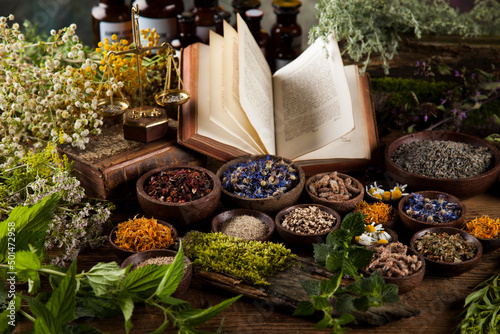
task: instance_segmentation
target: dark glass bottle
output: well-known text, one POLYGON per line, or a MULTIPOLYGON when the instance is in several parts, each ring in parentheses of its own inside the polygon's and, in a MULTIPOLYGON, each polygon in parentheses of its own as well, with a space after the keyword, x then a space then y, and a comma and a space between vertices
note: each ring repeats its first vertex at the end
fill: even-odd
POLYGON ((245 16, 247 17, 247 24, 249 29, 254 37, 256 41, 263 53, 269 64, 270 62, 270 36, 266 31, 261 28, 261 21, 263 17, 264 13, 261 9, 250 9, 245 12, 245 16))
POLYGON ((126 39, 129 43, 133 41, 132 34, 131 9, 130 6, 125 5, 125 0, 100 0, 99 4, 93 7, 91 11, 92 24, 93 40, 94 46, 97 47, 98 43, 106 38, 111 42, 112 35, 116 35, 119 41, 122 39, 126 39))
MULTIPOLYGON (((148 28, 152 29, 155 28, 157 33, 159 34, 159 45, 170 40, 177 35, 177 15, 181 14, 184 10, 184 4, 183 0, 135 0, 132 4, 133 7, 138 6, 139 14, 138 22, 140 31, 148 28)), ((142 41, 143 45, 147 45, 147 41, 142 41)))
MULTIPOLYGON (((238 13, 239 13, 242 18, 246 21, 247 21, 246 14, 245 14, 247 10, 254 9, 258 9, 262 3, 258 0, 233 0, 231 4, 232 5, 235 16, 236 17, 238 13)), ((235 26, 236 28, 236 24, 235 22, 235 26)))
POLYGON ((276 21, 271 28, 271 38, 272 52, 275 52, 278 46, 282 43, 281 36, 283 34, 289 34, 292 38, 292 47, 296 56, 298 56, 302 51, 302 28, 297 22, 297 16, 302 2, 298 0, 274 0, 272 4, 276 15, 276 21))
POLYGON ((292 46, 293 39, 293 35, 289 33, 283 33, 279 35, 280 39, 278 46, 275 51, 274 64, 274 71, 276 71, 283 67, 294 60, 297 56, 292 46))
POLYGON ((201 42, 201 39, 196 35, 196 31, 194 21, 194 13, 186 11, 177 16, 177 24, 178 34, 174 37, 170 43, 174 49, 179 50, 197 42, 201 42))
POLYGON ((217 26, 219 26, 219 30, 224 18, 224 9, 219 5, 218 0, 194 0, 194 5, 192 11, 195 17, 196 34, 199 36, 203 43, 209 43, 209 32, 210 30, 218 32, 217 26))

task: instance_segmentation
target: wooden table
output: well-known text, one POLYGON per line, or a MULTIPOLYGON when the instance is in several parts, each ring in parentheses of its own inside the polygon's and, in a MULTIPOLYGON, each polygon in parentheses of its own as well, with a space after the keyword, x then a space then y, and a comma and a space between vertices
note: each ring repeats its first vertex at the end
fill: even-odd
MULTIPOLYGON (((366 333, 366 329, 373 333, 423 333, 427 334, 440 333, 452 333, 459 321, 455 318, 463 308, 464 300, 476 285, 500 271, 500 250, 484 255, 478 266, 472 270, 457 277, 445 278, 426 275, 422 283, 414 290, 401 296, 401 301, 421 310, 418 316, 390 322, 379 327, 348 326, 352 329, 351 333, 366 333)), ((274 305, 246 298, 242 298, 232 305, 216 318, 199 327, 202 331, 216 331, 223 316, 224 318, 223 333, 330 333, 328 330, 319 331, 314 329, 315 320, 306 318, 292 316, 290 312, 284 312, 274 305)), ((232 293, 203 284, 195 277, 183 298, 197 308, 202 308, 218 303, 235 295, 232 293)), ((467 210, 467 220, 485 214, 495 217, 500 217, 500 190, 496 194, 492 191, 464 200, 467 210)), ((161 315, 154 310, 138 306, 134 312, 132 333, 149 333, 161 324, 161 315)), ((83 252, 78 259, 78 270, 85 270, 100 262, 118 261, 108 244, 98 249, 83 252)), ((125 333, 123 317, 116 317, 108 320, 88 319, 84 322, 107 333, 125 333)), ((19 329, 30 326, 24 322, 19 329)), ((118 212, 114 219, 121 219, 118 212)))

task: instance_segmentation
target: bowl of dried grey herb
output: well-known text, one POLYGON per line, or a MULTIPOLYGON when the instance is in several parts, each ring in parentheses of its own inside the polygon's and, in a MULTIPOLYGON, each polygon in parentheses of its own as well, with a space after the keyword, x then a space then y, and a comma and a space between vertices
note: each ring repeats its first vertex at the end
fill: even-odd
POLYGON ((335 171, 316 174, 308 178, 305 187, 308 196, 313 203, 320 204, 331 208, 342 215, 353 210, 357 204, 363 200, 364 196, 364 188, 360 181, 348 175, 335 171))
POLYGON ((475 237, 461 229, 452 227, 432 227, 416 232, 412 237, 410 241, 410 247, 422 255, 425 259, 427 269, 434 274, 441 276, 456 276, 464 273, 475 267, 481 259, 483 252, 483 248, 481 242, 475 237))
POLYGON ((338 228, 341 223, 341 218, 339 213, 332 209, 326 206, 317 204, 297 204, 281 210, 275 217, 275 225, 279 235, 284 240, 287 245, 304 249, 310 250, 313 243, 323 243, 327 235, 338 228))
POLYGON ((211 228, 213 232, 220 232, 229 236, 240 238, 244 240, 269 241, 271 238, 275 229, 275 224, 273 218, 262 212, 256 210, 240 208, 229 210, 220 213, 212 219, 211 228))
POLYGON ((429 190, 440 191, 451 194, 462 199, 471 197, 484 192, 494 185, 500 174, 500 153, 496 147, 482 139, 466 134, 448 131, 425 131, 402 136, 391 143, 385 150, 385 167, 388 177, 395 182, 406 184, 412 191, 429 190))

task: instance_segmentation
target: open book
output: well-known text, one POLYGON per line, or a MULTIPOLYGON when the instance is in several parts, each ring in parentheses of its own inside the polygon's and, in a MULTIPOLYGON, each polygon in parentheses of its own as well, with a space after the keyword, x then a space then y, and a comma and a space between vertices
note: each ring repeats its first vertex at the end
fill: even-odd
POLYGON ((324 170, 345 170, 358 169, 370 161, 373 152, 378 145, 378 141, 369 81, 366 75, 361 77, 355 65, 344 66, 336 40, 331 35, 327 44, 320 38, 292 62, 279 70, 273 75, 261 51, 244 21, 238 16, 238 32, 229 24, 224 24, 224 36, 211 32, 209 45, 199 43, 188 46, 181 55, 183 81, 185 88, 191 95, 191 99, 181 107, 179 115, 178 140, 183 145, 222 161, 249 154, 269 154, 282 156, 294 160, 308 172, 315 173, 324 170))

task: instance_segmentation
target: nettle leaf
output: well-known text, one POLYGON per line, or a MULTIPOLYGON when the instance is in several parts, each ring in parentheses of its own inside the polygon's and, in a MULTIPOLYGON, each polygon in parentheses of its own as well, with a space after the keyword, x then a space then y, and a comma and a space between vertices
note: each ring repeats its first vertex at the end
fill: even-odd
POLYGON ((108 318, 116 316, 122 314, 121 310, 119 306, 116 302, 109 298, 103 297, 98 297, 88 294, 83 297, 78 297, 75 312, 75 318, 85 317, 108 318))
POLYGON ((340 282, 340 278, 338 274, 333 276, 328 279, 325 279, 320 282, 320 290, 321 294, 326 295, 330 295, 334 294, 337 289, 339 288, 340 282))
POLYGON ((313 303, 316 310, 322 310, 327 308, 330 307, 330 302, 328 297, 321 295, 323 296, 316 296, 312 297, 313 303))
POLYGON ((334 306, 336 311, 340 313, 346 313, 355 311, 356 309, 353 303, 354 298, 356 297, 348 294, 344 294, 342 295, 336 299, 335 304, 334 306))
POLYGON ((135 294, 142 298, 148 298, 154 294, 160 283, 167 271, 167 266, 147 265, 136 269, 128 273, 121 284, 121 290, 126 292, 132 295, 135 294))
MULTIPOLYGON (((330 252, 330 251, 329 247, 325 244, 313 244, 313 246, 314 258, 317 263, 323 266, 325 266, 326 260, 327 257, 330 252)), ((328 236, 332 235, 330 233, 328 236)))
POLYGON ((309 301, 300 301, 297 307, 294 311, 293 316, 308 316, 312 315, 316 311, 315 307, 313 303, 309 301))
POLYGON ((118 302, 121 310, 125 319, 125 325, 126 333, 128 334, 133 326, 131 319, 133 313, 134 307, 134 303, 131 296, 127 298, 122 298, 118 299, 118 302))
POLYGON ((354 266, 359 269, 365 267, 369 265, 373 257, 373 254, 376 252, 363 247, 359 247, 355 246, 357 247, 352 249, 349 252, 349 258, 354 266))
POLYGON ((107 263, 99 263, 94 266, 85 274, 89 284, 90 284, 96 296, 102 296, 106 295, 110 293, 110 291, 115 290, 125 274, 128 269, 121 269, 116 262, 111 262, 107 263))
POLYGON ((191 309, 182 311, 178 313, 178 322, 189 327, 195 327, 211 319, 218 314, 228 307, 233 303, 239 299, 241 295, 225 300, 218 304, 206 309, 191 309))
POLYGON ((31 311, 35 317, 34 328, 34 333, 41 333, 46 334, 61 333, 62 331, 62 327, 58 320, 43 303, 33 298, 27 298, 29 306, 31 311))
POLYGON ((74 320, 75 314, 77 283, 75 278, 76 268, 76 261, 73 261, 64 278, 59 285, 53 292, 49 300, 46 305, 48 309, 56 319, 58 319, 59 323, 64 324, 68 323, 74 320))
POLYGON ((343 220, 341 225, 341 229, 348 231, 347 238, 345 238, 349 240, 358 235, 361 235, 364 231, 365 225, 363 220, 364 220, 365 215, 358 211, 355 212, 351 212, 347 214, 343 220))
POLYGON ((398 286, 394 284, 386 284, 383 289, 382 298, 384 303, 390 303, 397 302, 401 299, 400 298, 398 294, 399 290, 398 286))
POLYGON ((330 253, 326 258, 325 266, 328 271, 335 272, 341 270, 345 258, 344 254, 339 252, 334 252, 336 253, 330 253))
POLYGON ((320 295, 321 293, 320 285, 320 281, 318 280, 300 280, 299 283, 304 290, 307 294, 309 296, 313 296, 320 295))
POLYGON ((36 291, 40 284, 40 280, 38 272, 41 266, 40 260, 38 256, 34 253, 30 251, 20 251, 15 253, 15 270, 17 273, 17 280, 20 282, 32 281, 29 288, 29 293, 32 293, 36 291))
POLYGON ((76 324, 78 325, 74 325, 66 326, 65 330, 66 329, 65 333, 72 334, 103 334, 105 333, 101 331, 96 328, 86 325, 82 324, 76 324))
POLYGON ((159 298, 171 296, 174 293, 183 277, 185 264, 184 261, 184 253, 181 244, 173 262, 171 265, 167 266, 167 270, 160 283, 155 293, 159 298))
POLYGON ((170 296, 168 297, 159 298, 160 302, 164 305, 166 305, 170 308, 176 310, 181 310, 190 308, 191 306, 189 302, 179 299, 170 296))

